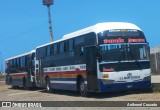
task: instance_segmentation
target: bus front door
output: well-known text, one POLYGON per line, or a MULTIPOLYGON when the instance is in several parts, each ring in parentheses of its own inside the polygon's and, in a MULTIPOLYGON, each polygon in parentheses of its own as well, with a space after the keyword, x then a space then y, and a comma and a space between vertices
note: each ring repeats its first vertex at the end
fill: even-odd
POLYGON ((43 68, 44 64, 43 66, 44 62, 44 58, 40 58, 39 61, 39 71, 40 85, 41 87, 45 87, 44 73, 43 68))
POLYGON ((36 73, 35 71, 36 80, 35 78, 36 82, 36 85, 39 87, 44 87, 45 83, 44 85, 44 78, 43 65, 43 58, 38 58, 40 59, 35 62, 36 66, 35 69, 36 73))
POLYGON ((97 57, 96 53, 97 55, 96 49, 97 51, 96 46, 89 46, 91 47, 86 47, 86 65, 87 77, 87 81, 88 91, 98 91, 98 85, 97 70, 97 57))

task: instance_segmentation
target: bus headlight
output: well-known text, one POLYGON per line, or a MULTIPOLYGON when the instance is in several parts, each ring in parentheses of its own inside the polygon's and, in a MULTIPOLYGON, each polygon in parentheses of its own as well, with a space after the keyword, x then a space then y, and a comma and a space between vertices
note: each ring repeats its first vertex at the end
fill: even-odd
POLYGON ((109 78, 109 75, 107 74, 103 74, 103 78, 109 78))

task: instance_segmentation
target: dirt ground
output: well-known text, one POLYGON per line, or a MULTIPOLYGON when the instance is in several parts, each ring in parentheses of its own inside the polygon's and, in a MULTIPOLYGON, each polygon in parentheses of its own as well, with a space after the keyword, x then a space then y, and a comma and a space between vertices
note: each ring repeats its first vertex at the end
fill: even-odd
MULTIPOLYGON (((160 101, 160 92, 152 93, 154 92, 145 92, 133 91, 125 92, 107 93, 94 93, 90 95, 92 96, 86 97, 81 97, 79 94, 79 92, 67 91, 58 90, 53 93, 46 93, 46 90, 42 89, 39 89, 25 90, 22 88, 20 88, 12 89, 10 85, 6 85, 4 82, 0 81, 0 101, 160 101)), ((69 108, 65 107, 56 108, 59 110, 62 109, 62 110, 66 110, 73 109, 73 107, 69 108)), ((114 110, 121 109, 121 107, 116 108, 112 107, 110 107, 114 110)), ((132 108, 130 106, 129 108, 125 107, 124 109, 128 110, 132 110, 132 108)), ((52 108, 43 108, 43 110, 47 110, 52 108)), ((150 107, 146 108, 147 109, 142 108, 142 110, 150 109, 150 107)), ((89 109, 88 107, 82 108, 87 110, 89 109)), ((74 108, 74 110, 81 110, 78 108, 74 108)), ((98 109, 107 109, 102 107, 101 107, 98 109)), ((94 106, 92 110, 96 109, 95 108, 94 106)), ((33 109, 38 110, 40 109, 35 109, 35 108, 33 109)), ((5 109, 7 108, 2 108, 5 109)), ((17 110, 17 108, 15 109, 17 110)), ((152 107, 151 109, 153 109, 152 107)))

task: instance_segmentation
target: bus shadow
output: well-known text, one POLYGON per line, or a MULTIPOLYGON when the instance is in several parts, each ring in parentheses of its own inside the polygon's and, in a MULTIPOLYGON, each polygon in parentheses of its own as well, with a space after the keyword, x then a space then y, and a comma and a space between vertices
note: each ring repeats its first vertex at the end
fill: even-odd
MULTIPOLYGON (((85 97, 90 98, 100 99, 107 98, 111 98, 123 96, 135 94, 153 93, 153 91, 151 90, 138 90, 140 91, 136 90, 137 91, 134 90, 130 91, 123 91, 113 92, 97 93, 89 93, 89 95, 85 97)), ((75 97, 81 97, 80 93, 77 91, 61 90, 54 89, 53 92, 49 93, 45 90, 47 89, 35 87, 33 88, 31 88, 27 89, 28 92, 29 91, 34 91, 41 90, 37 92, 52 94, 63 95, 75 97)), ((13 87, 15 88, 9 87, 10 91, 11 90, 27 90, 24 88, 22 87, 13 87)))
POLYGON ((7 89, 14 90, 20 90, 33 91, 42 90, 43 92, 43 88, 34 87, 26 89, 27 88, 21 87, 16 87, 12 88, 14 87, 10 87, 7 89))
MULTIPOLYGON (((80 96, 80 93, 76 91, 62 90, 54 89, 53 91, 48 94, 52 94, 63 95, 69 96, 78 97, 80 96)), ((47 90, 42 90, 44 91, 40 91, 43 93, 48 93, 47 90)))
MULTIPOLYGON (((152 90, 146 90, 148 91, 142 90, 138 91, 126 91, 112 92, 98 93, 89 93, 89 95, 85 97, 90 98, 100 99, 107 98, 111 98, 123 96, 135 94, 153 93, 152 90)), ((55 91, 48 94, 52 94, 63 95, 69 96, 76 97, 82 97, 78 91, 74 91, 64 90, 53 90, 55 91)), ((48 91, 44 90, 40 92, 46 93, 48 91)))
POLYGON ((148 93, 152 93, 152 91, 148 92, 150 91, 116 91, 118 92, 113 92, 99 93, 90 93, 92 94, 88 97, 91 98, 101 99, 106 98, 111 98, 125 96, 135 94, 141 94, 148 93))

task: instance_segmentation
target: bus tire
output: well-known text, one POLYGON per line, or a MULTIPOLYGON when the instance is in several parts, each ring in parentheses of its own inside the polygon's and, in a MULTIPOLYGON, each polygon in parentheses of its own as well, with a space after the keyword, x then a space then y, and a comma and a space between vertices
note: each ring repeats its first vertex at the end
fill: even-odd
POLYGON ((53 91, 51 87, 50 78, 47 78, 46 81, 46 89, 48 93, 54 92, 53 91))
POLYGON ((11 86, 12 89, 16 89, 18 87, 13 85, 13 80, 14 79, 10 78, 10 82, 11 86))
POLYGON ((23 80, 23 88, 27 90, 29 90, 28 84, 25 78, 23 80))
POLYGON ((85 84, 84 80, 81 78, 79 84, 80 84, 79 87, 80 95, 83 97, 87 97, 88 95, 88 94, 85 84))

